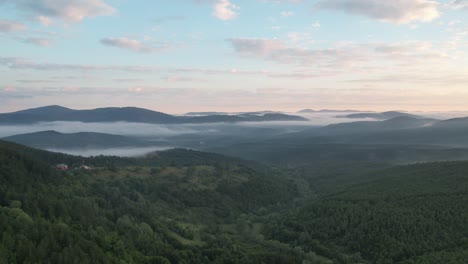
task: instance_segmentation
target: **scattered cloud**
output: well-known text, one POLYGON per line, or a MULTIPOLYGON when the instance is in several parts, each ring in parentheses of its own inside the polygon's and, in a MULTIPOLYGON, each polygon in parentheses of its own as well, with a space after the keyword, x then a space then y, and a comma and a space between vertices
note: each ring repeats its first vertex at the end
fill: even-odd
POLYGON ((289 17, 294 16, 294 12, 290 11, 283 11, 280 13, 282 17, 289 17))
MULTIPOLYGON (((55 71, 89 72, 104 71, 118 71, 134 73, 150 73, 167 72, 173 74, 181 73, 188 74, 220 75, 266 75, 270 72, 266 70, 254 70, 232 69, 217 69, 195 68, 186 68, 182 67, 174 68, 164 68, 144 66, 104 65, 78 64, 36 62, 25 58, 9 57, 0 57, 0 66, 3 66, 9 69, 18 70, 55 71)), ((70 76, 64 79, 75 79, 75 77, 70 76)), ((63 79, 63 76, 59 77, 63 79)))
POLYGON ((40 23, 44 26, 48 27, 49 26, 52 24, 52 20, 48 17, 44 16, 38 16, 37 19, 39 22, 40 23))
POLYGON ((278 4, 281 3, 300 3, 304 1, 302 0, 259 0, 262 2, 269 2, 278 4))
POLYGON ((283 50, 287 50, 287 48, 280 40, 276 39, 270 39, 248 38, 234 38, 226 40, 232 44, 236 52, 237 53, 243 56, 259 56, 266 57, 271 56, 275 52, 283 50))
POLYGON ((13 32, 25 30, 27 28, 24 25, 13 21, 5 20, 1 20, 0 18, 0 32, 13 32))
POLYGON ((45 38, 41 38, 29 37, 31 38, 26 38, 21 41, 28 44, 31 44, 44 47, 50 46, 52 41, 53 40, 45 38))
POLYGON ((468 10, 468 1, 466 0, 453 0, 449 5, 451 8, 459 10, 460 9, 468 10))
POLYGON ((324 9, 342 11, 349 14, 360 15, 386 22, 401 24, 409 23, 417 21, 424 22, 429 22, 440 16, 438 8, 440 4, 438 2, 430 0, 394 0, 390 1, 374 0, 322 0, 317 3, 317 8, 324 9))
POLYGON ((182 16, 162 16, 164 17, 159 17, 153 20, 154 22, 158 24, 170 21, 181 21, 186 19, 186 17, 182 16))
POLYGON ((356 70, 366 67, 376 68, 375 62, 389 67, 392 65, 418 67, 419 63, 440 62, 451 58, 447 54, 433 49, 431 44, 427 42, 410 42, 391 44, 382 43, 356 44, 352 43, 339 45, 337 44, 325 49, 312 49, 299 47, 289 46, 285 43, 277 39, 266 39, 236 38, 234 39, 228 39, 237 54, 243 57, 250 58, 255 58, 283 64, 288 64, 315 69, 320 69, 320 71, 334 71, 352 68, 356 70))
POLYGON ((27 59, 14 57, 0 57, 0 64, 10 69, 21 70, 51 71, 95 71, 99 70, 104 71, 115 71, 138 72, 154 72, 158 70, 158 69, 152 67, 140 66, 119 66, 101 65, 79 64, 53 63, 47 63, 35 62, 27 59))
POLYGON ((159 43, 159 46, 153 46, 149 44, 141 42, 141 41, 131 39, 123 37, 124 38, 107 38, 101 39, 101 43, 104 45, 109 46, 120 48, 142 53, 149 53, 162 50, 162 49, 167 48, 167 46, 162 44, 163 43, 159 43))
POLYGON ((191 77, 179 76, 167 76, 165 77, 161 78, 167 82, 171 83, 186 82, 205 82, 206 80, 204 79, 191 77))
POLYGON ((78 22, 86 18, 90 17, 112 15, 115 11, 115 9, 102 0, 1 0, 0 4, 9 4, 26 13, 38 18, 42 23, 50 24, 50 18, 55 18, 63 20, 67 22, 78 22))
POLYGON ((228 0, 217 0, 214 4, 213 9, 214 7, 213 15, 217 18, 221 20, 231 20, 237 17, 238 14, 237 11, 239 7, 233 4, 228 0))

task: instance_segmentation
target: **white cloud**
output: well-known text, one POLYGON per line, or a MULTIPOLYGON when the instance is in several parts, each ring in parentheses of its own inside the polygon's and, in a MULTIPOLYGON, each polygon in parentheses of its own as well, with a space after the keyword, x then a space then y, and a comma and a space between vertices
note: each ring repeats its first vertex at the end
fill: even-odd
POLYGON ((22 24, 15 22, 7 20, 0 20, 0 32, 12 32, 24 30, 27 28, 22 24))
POLYGON ((164 43, 144 43, 140 41, 127 38, 123 37, 124 38, 105 38, 100 41, 104 45, 125 49, 137 52, 145 53, 149 53, 162 50, 169 47, 168 46, 168 45, 164 43))
POLYGON ((326 9, 342 11, 346 13, 365 16, 382 21, 400 24, 410 23, 415 21, 428 22, 440 16, 438 9, 440 4, 438 2, 430 0, 393 0, 389 1, 383 0, 322 0, 317 3, 317 7, 321 9, 326 9))
POLYGON ((228 0, 218 0, 214 3, 214 7, 213 15, 217 18, 221 20, 231 20, 237 17, 238 13, 235 11, 239 9, 239 7, 233 4, 228 0))
POLYGON ((35 17, 39 17, 41 22, 45 22, 51 18, 56 18, 61 19, 67 22, 78 22, 86 18, 105 15, 110 15, 115 12, 114 8, 106 3, 102 0, 2 0, 0 3, 5 3, 13 5, 20 10, 32 15, 35 17))

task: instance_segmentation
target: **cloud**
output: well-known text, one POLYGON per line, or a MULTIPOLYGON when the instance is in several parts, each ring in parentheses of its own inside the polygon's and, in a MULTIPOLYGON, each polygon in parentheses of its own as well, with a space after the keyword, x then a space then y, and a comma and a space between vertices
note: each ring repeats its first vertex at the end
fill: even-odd
POLYGON ((468 1, 464 0, 455 0, 450 3, 449 4, 450 7, 457 10, 461 9, 468 10, 468 1))
POLYGON ((22 58, 10 57, 0 57, 0 65, 6 66, 7 68, 12 69, 34 70, 39 71, 95 71, 99 70, 106 71, 115 71, 138 72, 154 72, 159 70, 153 67, 139 66, 132 66, 100 65, 78 64, 49 63, 36 62, 26 59, 22 58))
POLYGON ((285 45, 279 40, 275 39, 269 39, 247 38, 234 38, 226 40, 231 43, 238 54, 245 56, 269 56, 274 52, 287 49, 285 45))
POLYGON ((0 20, 0 32, 13 32, 25 30, 27 28, 24 25, 19 23, 7 20, 0 20))
POLYGON ((214 4, 213 9, 214 7, 213 15, 217 18, 221 20, 231 20, 237 17, 237 12, 235 11, 239 9, 239 7, 233 4, 228 0, 217 0, 214 4))
POLYGON ((78 22, 86 18, 90 17, 110 15, 115 12, 114 8, 101 0, 4 0, 0 2, 10 4, 22 11, 37 17, 40 18, 43 22, 50 18, 56 18, 61 19, 67 22, 78 22))
POLYGON ((161 78, 167 82, 171 83, 184 82, 203 82, 207 81, 205 79, 189 77, 177 76, 164 76, 166 77, 161 78))
POLYGON ((48 27, 49 26, 53 23, 52 22, 50 18, 45 16, 38 16, 37 19, 39 22, 40 23, 44 26, 48 27))
MULTIPOLYGON (((445 53, 434 50, 429 42, 409 42, 389 44, 385 43, 352 44, 335 45, 325 49, 312 49, 290 46, 277 39, 234 38, 236 39, 228 39, 237 54, 243 57, 250 58, 255 58, 285 64, 290 64, 308 68, 320 72, 337 72, 341 70, 352 68, 358 70, 366 67, 377 68, 375 64, 377 62, 387 67, 394 66, 408 66, 417 67, 420 63, 441 62, 441 60, 450 58, 445 53)), ((310 76, 314 77, 317 75, 309 73, 293 74, 299 76, 310 76)))
POLYGON ((317 21, 312 24, 312 28, 317 29, 321 27, 321 26, 320 22, 317 21))
POLYGON ((349 14, 365 16, 382 21, 399 24, 403 24, 417 21, 428 22, 440 16, 438 9, 440 3, 430 0, 394 0, 390 1, 376 0, 322 0, 317 3, 317 8, 341 11, 349 14))
POLYGON ((283 11, 279 14, 283 17, 289 17, 294 16, 294 12, 290 11, 283 11))
POLYGON ((159 23, 164 23, 170 21, 181 21, 186 19, 186 17, 184 16, 162 16, 164 17, 159 17, 153 20, 156 23, 161 24, 159 23))
POLYGON ((283 3, 300 3, 304 1, 302 0, 259 0, 262 2, 269 2, 278 4, 283 3))
POLYGON ((145 44, 139 41, 127 38, 103 38, 105 39, 101 39, 101 43, 104 45, 125 49, 137 52, 146 53, 150 53, 161 49, 163 47, 153 47, 145 44))
MULTIPOLYGON (((12 70, 24 70, 47 71, 64 71, 93 73, 99 71, 117 71, 135 73, 156 73, 164 71, 171 73, 197 74, 210 75, 267 75, 269 72, 265 70, 253 70, 231 69, 217 69, 195 68, 186 68, 182 67, 174 68, 163 68, 147 66, 136 66, 114 65, 102 65, 80 64, 53 63, 45 62, 36 62, 28 59, 15 57, 0 57, 0 65, 12 70)), ((75 77, 70 76, 65 79, 75 79, 75 77)), ((60 79, 64 79, 62 75, 60 79)))
POLYGON ((39 46, 46 47, 51 45, 51 40, 46 38, 36 38, 32 37, 30 38, 25 38, 23 41, 24 43, 31 44, 39 46))

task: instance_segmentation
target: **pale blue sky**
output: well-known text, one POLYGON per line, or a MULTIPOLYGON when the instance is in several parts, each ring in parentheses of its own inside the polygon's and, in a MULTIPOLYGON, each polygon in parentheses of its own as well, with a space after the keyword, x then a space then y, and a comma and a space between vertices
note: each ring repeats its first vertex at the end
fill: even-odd
POLYGON ((396 0, 392 1, 370 0, 183 0, 162 1, 123 0, 0 0, 0 112, 11 111, 29 107, 57 104, 79 109, 109 106, 137 106, 173 113, 192 111, 298 110, 302 108, 354 108, 370 110, 467 110, 468 94, 468 1, 396 0))

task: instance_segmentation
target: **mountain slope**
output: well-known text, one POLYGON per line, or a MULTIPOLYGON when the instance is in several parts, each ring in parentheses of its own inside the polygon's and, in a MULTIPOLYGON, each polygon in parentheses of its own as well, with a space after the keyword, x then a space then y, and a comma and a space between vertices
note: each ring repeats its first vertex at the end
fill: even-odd
POLYGON ((340 263, 465 263, 468 259, 468 228, 466 224, 468 220, 468 162, 446 162, 397 167, 373 173, 379 174, 379 178, 366 184, 356 185, 343 192, 321 197, 311 202, 296 214, 279 219, 284 225, 271 230, 271 238, 276 239, 322 253, 340 263), (353 256, 342 256, 340 252, 352 252, 353 256), (286 234, 276 230, 289 230, 286 234))
MULTIPOLYGON (((152 161, 145 166, 117 166, 95 167, 92 171, 70 170, 66 172, 55 171, 45 163, 35 159, 35 155, 25 155, 22 151, 25 147, 0 141, 0 263, 68 263, 70 259, 78 263, 282 263, 302 263, 306 258, 304 252, 296 251, 288 245, 280 245, 264 240, 259 234, 260 230, 255 215, 259 211, 264 214, 274 207, 276 212, 294 199, 296 193, 294 184, 290 181, 243 164, 243 162, 214 154, 177 150, 153 154, 152 161)), ((121 158, 106 157, 109 163, 121 158)), ((84 159, 85 164, 93 163, 93 159, 84 159)))
POLYGON ((84 148, 107 148, 130 147, 134 147, 149 146, 154 143, 130 137, 101 133, 85 132, 66 134, 53 131, 43 131, 34 133, 22 134, 3 138, 3 140, 9 141, 28 146, 38 148, 56 148, 61 149, 84 148))
POLYGON ((459 160, 468 158, 468 122, 464 123, 464 118, 450 122, 431 119, 420 119, 409 117, 399 117, 383 121, 373 121, 346 123, 317 128, 309 129, 298 132, 276 136, 269 139, 252 141, 210 148, 206 150, 229 155, 274 164, 281 164, 289 166, 319 166, 350 162, 379 162, 395 164, 431 161, 459 160))

